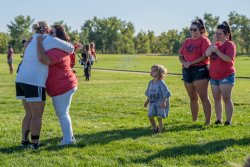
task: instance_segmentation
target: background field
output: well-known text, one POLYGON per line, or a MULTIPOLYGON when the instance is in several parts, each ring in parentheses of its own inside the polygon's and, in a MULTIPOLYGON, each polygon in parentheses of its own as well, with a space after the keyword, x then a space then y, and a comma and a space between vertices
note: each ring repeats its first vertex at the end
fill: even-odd
MULTIPOLYGON (((249 87, 250 79, 237 79, 233 92, 233 99, 235 110, 233 125, 229 127, 212 125, 204 128, 204 115, 200 111, 198 123, 192 123, 189 108, 188 98, 181 80, 181 76, 168 76, 165 80, 173 95, 171 99, 171 110, 170 117, 164 120, 166 124, 164 134, 152 134, 147 117, 147 112, 143 105, 145 98, 144 93, 148 82, 151 78, 146 74, 121 73, 93 70, 90 82, 84 82, 81 66, 76 65, 79 82, 78 90, 74 96, 71 108, 71 116, 75 135, 77 142, 75 146, 63 147, 58 146, 61 135, 60 127, 54 112, 50 98, 48 98, 43 120, 43 126, 41 136, 41 142, 44 146, 38 150, 22 149, 18 147, 21 137, 21 123, 24 113, 21 102, 15 99, 15 75, 9 75, 5 55, 0 55, 0 63, 1 67, 0 74, 0 166, 115 166, 231 166, 241 166, 250 154, 250 134, 249 130, 250 124, 250 91, 249 87)), ((163 57, 120 55, 99 55, 99 61, 94 66, 95 68, 126 69, 140 71, 148 71, 151 65, 157 63, 166 65, 170 73, 180 73, 180 65, 176 56, 163 57)), ((238 72, 237 76, 249 76, 250 57, 238 57, 236 63, 238 72)), ((20 60, 19 56, 15 55, 15 68, 20 60)), ((212 121, 215 121, 214 109, 212 121)))

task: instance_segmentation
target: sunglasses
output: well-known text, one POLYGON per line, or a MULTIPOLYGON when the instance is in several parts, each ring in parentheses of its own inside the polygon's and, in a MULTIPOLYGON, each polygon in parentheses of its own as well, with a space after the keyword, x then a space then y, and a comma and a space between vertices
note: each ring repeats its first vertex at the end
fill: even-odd
POLYGON ((219 36, 223 34, 224 33, 216 33, 217 36, 219 36))
POLYGON ((196 28, 189 28, 190 31, 197 32, 199 30, 196 28))

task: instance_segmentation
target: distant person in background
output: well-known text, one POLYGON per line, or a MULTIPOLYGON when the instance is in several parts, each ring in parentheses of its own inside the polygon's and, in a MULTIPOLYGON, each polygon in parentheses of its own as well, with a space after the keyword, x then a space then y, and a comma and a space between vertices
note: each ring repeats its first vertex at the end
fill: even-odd
POLYGON ((190 29, 191 37, 185 40, 180 50, 180 54, 179 59, 183 67, 182 72, 184 84, 188 94, 190 101, 190 106, 193 120, 195 123, 198 119, 198 115, 199 107, 198 98, 200 97, 205 115, 205 125, 209 125, 211 117, 211 105, 208 94, 208 87, 209 77, 208 66, 209 62, 207 57, 205 53, 210 44, 209 39, 205 35, 206 32, 204 23, 201 19, 197 19, 191 23, 190 29))
POLYGON ((244 166, 242 167, 250 167, 250 157, 248 157, 245 162, 244 166))
POLYGON ((77 50, 83 47, 81 44, 82 43, 76 43, 74 46, 74 52, 70 54, 70 66, 75 74, 77 72, 73 69, 75 65, 76 58, 76 54, 77 50))
POLYGON ((147 97, 147 99, 144 104, 144 107, 147 107, 149 103, 148 112, 148 114, 149 120, 153 129, 153 132, 157 133, 158 132, 162 132, 163 128, 163 118, 164 118, 168 117, 169 109, 169 102, 170 102, 169 98, 171 94, 165 82, 164 83, 164 78, 167 73, 167 70, 161 65, 155 65, 151 67, 151 71, 150 75, 151 75, 153 79, 149 82, 148 87, 145 94, 147 97), (153 117, 157 117, 158 121, 158 126, 156 125, 155 118, 153 117))
POLYGON ((97 62, 97 57, 95 49, 95 45, 92 41, 92 43, 90 43, 90 47, 91 57, 92 64, 93 66, 93 62, 97 62))
POLYGON ((91 67, 91 63, 90 56, 91 56, 90 47, 89 45, 85 45, 83 48, 82 55, 82 60, 84 68, 84 74, 87 82, 88 81, 90 80, 91 67))
POLYGON ((48 75, 48 66, 43 64, 39 62, 37 55, 37 36, 43 35, 46 36, 46 40, 43 41, 44 47, 48 50, 54 48, 59 48, 70 53, 73 52, 73 45, 57 38, 55 38, 49 35, 50 31, 50 27, 45 21, 40 21, 32 26, 34 33, 29 41, 25 50, 23 59, 16 76, 16 98, 22 100, 25 111, 25 115, 23 119, 22 126, 22 139, 21 146, 29 146, 33 149, 39 148, 40 144, 40 134, 42 123, 42 117, 44 110, 46 97, 45 90, 45 85, 48 75), (29 133, 31 133, 31 142, 30 144, 29 137, 29 133))
POLYGON ((9 70, 10 74, 13 74, 13 49, 11 45, 9 45, 8 48, 7 58, 7 62, 9 66, 9 70))
POLYGON ((225 125, 231 125, 233 113, 234 109, 232 99, 232 90, 235 83, 235 76, 236 70, 234 66, 236 53, 236 46, 232 40, 232 36, 230 26, 225 20, 223 23, 217 26, 217 29, 212 42, 211 46, 207 50, 205 55, 210 56, 210 71, 209 69, 211 87, 214 100, 217 120, 214 124, 222 124, 222 98, 225 105, 226 114, 226 118, 225 125))
MULTIPOLYGON (((25 50, 25 48, 26 48, 28 43, 25 43, 28 41, 25 39, 24 38, 21 42, 25 50)), ((23 58, 23 55, 20 55, 21 58, 23 58)))
MULTIPOLYGON (((38 57, 41 62, 46 65, 49 65, 49 69, 48 76, 46 83, 46 91, 52 98, 53 105, 57 116, 60 123, 63 134, 63 138, 60 144, 63 145, 74 144, 75 140, 73 133, 72 125, 70 116, 69 111, 73 95, 77 89, 77 79, 71 68, 71 59, 70 54, 60 49, 52 48, 45 53, 42 43, 43 39, 42 35, 37 38, 38 42, 37 45, 38 57)), ((52 35, 62 40, 69 42, 70 39, 63 26, 61 25, 54 25, 52 29, 52 35)))

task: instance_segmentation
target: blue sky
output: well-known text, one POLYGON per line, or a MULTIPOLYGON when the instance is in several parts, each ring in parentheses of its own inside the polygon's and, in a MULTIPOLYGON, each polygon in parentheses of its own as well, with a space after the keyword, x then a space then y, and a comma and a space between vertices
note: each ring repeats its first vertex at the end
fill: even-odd
POLYGON ((180 30, 184 27, 188 26, 195 16, 202 17, 205 12, 210 13, 216 16, 220 16, 220 21, 227 19, 227 15, 232 11, 236 11, 237 13, 245 15, 250 19, 250 0, 208 0, 206 1, 196 0, 123 0, 49 0, 35 1, 37 0, 1 0, 0 5, 1 5, 0 16, 0 32, 7 32, 7 24, 14 20, 14 17, 20 14, 25 16, 29 15, 37 21, 46 20, 50 25, 56 21, 62 20, 68 24, 74 30, 80 30, 80 28, 87 19, 91 19, 95 16, 100 18, 116 16, 122 20, 131 21, 135 26, 136 32, 142 31, 153 30, 157 34, 172 29, 176 29, 180 30))

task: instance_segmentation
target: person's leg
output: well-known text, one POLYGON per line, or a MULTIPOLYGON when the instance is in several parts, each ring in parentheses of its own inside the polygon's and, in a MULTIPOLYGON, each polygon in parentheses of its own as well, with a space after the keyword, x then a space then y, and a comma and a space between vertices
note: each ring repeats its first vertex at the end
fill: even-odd
POLYGON ((84 70, 86 81, 89 79, 88 69, 88 65, 84 70))
POLYGON ((184 82, 185 87, 187 91, 188 95, 190 99, 190 105, 192 116, 193 121, 196 122, 198 119, 198 112, 199 108, 198 101, 198 95, 193 84, 194 83, 188 83, 184 82))
POLYGON ((158 119, 159 128, 158 131, 161 132, 162 132, 163 128, 163 119, 158 117, 157 119, 158 119))
POLYGON ((194 82, 193 82, 195 89, 197 92, 201 100, 203 108, 205 115, 205 125, 209 125, 210 124, 211 116, 211 103, 209 99, 208 92, 208 80, 206 79, 202 80, 198 80, 194 82))
POLYGON ((25 110, 25 115, 22 122, 22 143, 23 141, 25 145, 26 142, 28 145, 29 141, 29 138, 28 138, 30 131, 30 125, 32 116, 31 111, 29 104, 29 103, 24 100, 22 100, 23 106, 25 110))
POLYGON ((73 89, 62 95, 52 97, 52 101, 54 106, 55 111, 59 120, 63 134, 63 139, 62 144, 70 144, 72 143, 72 139, 74 139, 72 126, 71 119, 69 114, 69 110, 74 92, 75 90, 73 90, 73 89))
POLYGON ((89 76, 91 76, 91 70, 92 66, 93 65, 89 64, 89 76))
POLYGON ((11 63, 9 63, 9 68, 10 74, 13 74, 13 64, 11 63))
POLYGON ((157 129, 157 127, 154 117, 152 116, 153 117, 149 117, 149 120, 154 131, 158 130, 157 129))
POLYGON ((31 137, 32 143, 37 144, 39 144, 39 140, 40 134, 42 123, 42 117, 44 110, 45 105, 45 101, 41 101, 43 102, 29 102, 29 104, 31 111, 32 115, 31 122, 31 137))
POLYGON ((215 111, 217 120, 216 123, 218 120, 218 123, 222 122, 222 108, 223 108, 221 100, 221 93, 220 89, 218 85, 215 85, 211 84, 211 88, 214 100, 215 111))
POLYGON ((219 86, 223 100, 225 104, 226 116, 226 121, 230 123, 229 124, 231 123, 232 119, 233 112, 234 110, 233 103, 231 97, 233 85, 229 84, 223 84, 219 85, 219 86))

